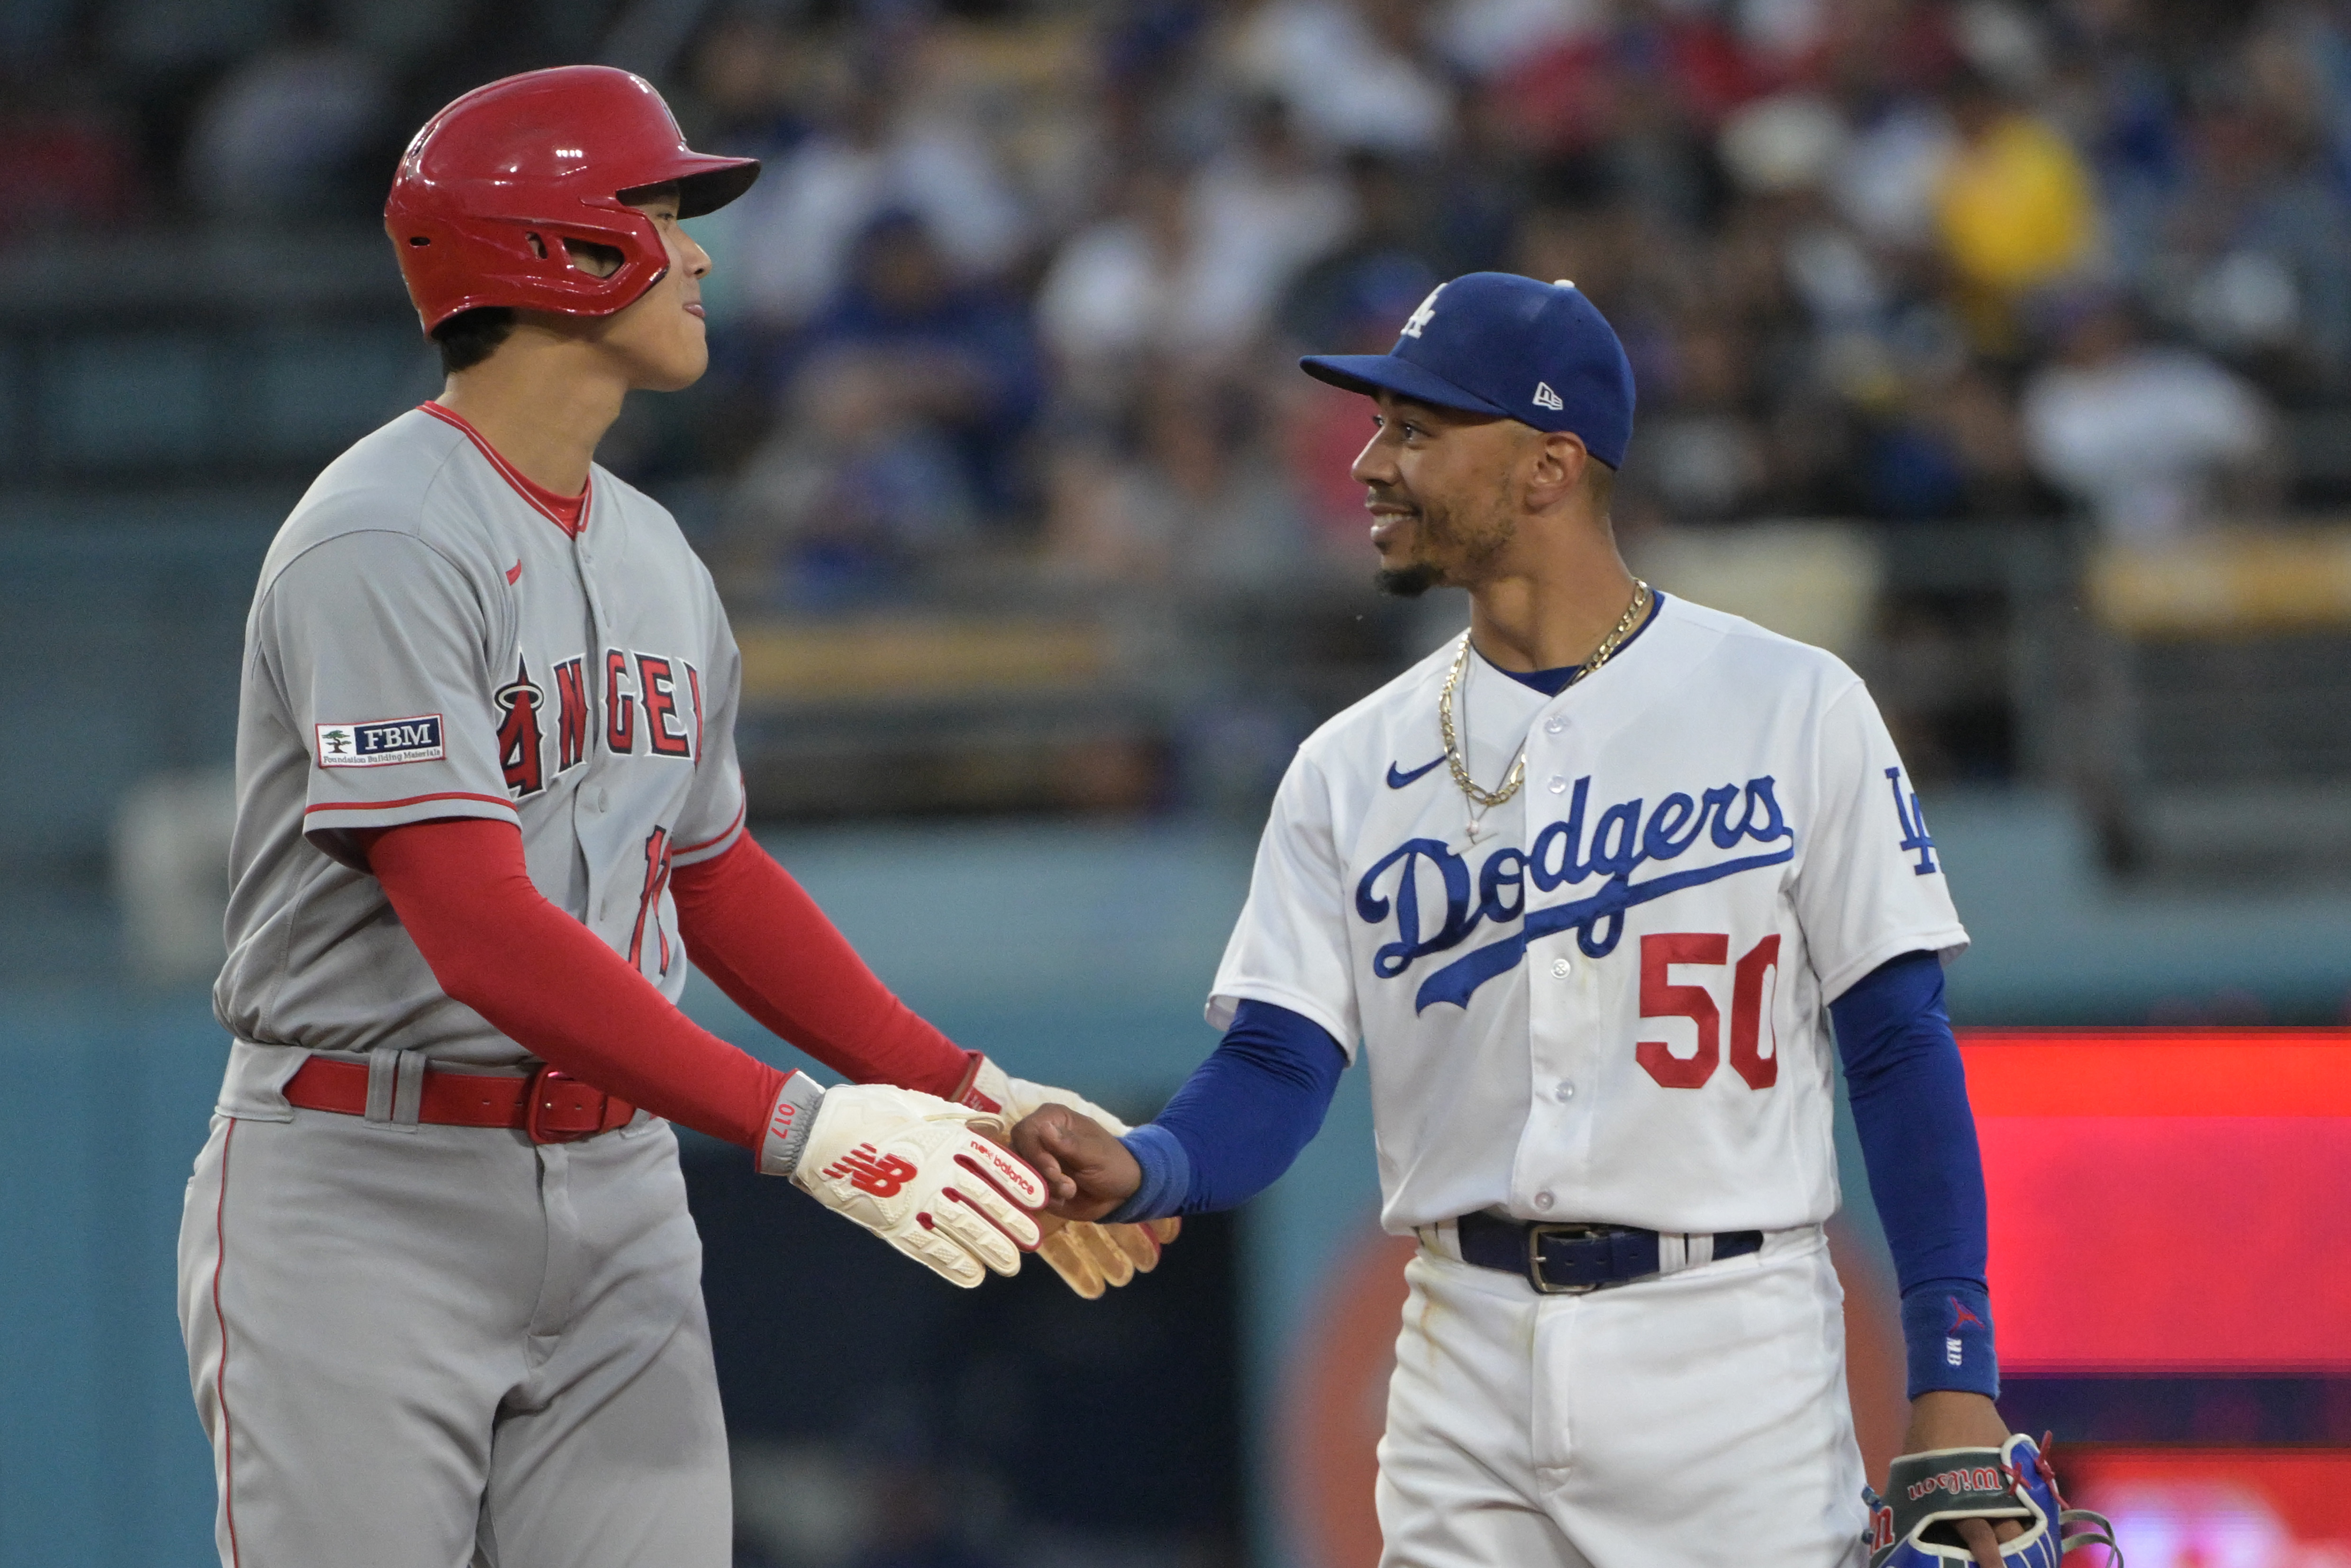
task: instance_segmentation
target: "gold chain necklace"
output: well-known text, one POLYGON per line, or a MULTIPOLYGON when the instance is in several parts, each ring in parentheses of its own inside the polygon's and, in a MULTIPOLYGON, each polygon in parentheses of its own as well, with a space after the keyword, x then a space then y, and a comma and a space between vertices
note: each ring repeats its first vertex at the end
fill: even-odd
MULTIPOLYGON (((1511 798, 1523 784, 1526 763, 1523 742, 1507 776, 1498 790, 1489 792, 1478 786, 1469 774, 1462 751, 1457 741, 1454 711, 1455 693, 1465 670, 1470 648, 1469 633, 1465 630, 1440 695, 1439 719, 1446 756, 1454 781, 1472 804, 1485 810, 1499 806, 1511 798)), ((1605 664, 1644 616, 1653 597, 1646 581, 1635 579, 1634 597, 1619 621, 1568 684, 1578 683, 1605 664)))

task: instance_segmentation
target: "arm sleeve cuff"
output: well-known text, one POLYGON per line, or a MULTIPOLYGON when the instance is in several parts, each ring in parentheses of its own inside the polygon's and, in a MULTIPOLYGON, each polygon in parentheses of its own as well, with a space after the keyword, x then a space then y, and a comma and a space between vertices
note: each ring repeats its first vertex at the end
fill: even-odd
POLYGON ((1927 1281, 1904 1294, 1901 1314, 1907 1356, 1908 1397, 1937 1390, 1965 1391, 1996 1398, 2001 1388, 1988 1293, 1978 1281, 1927 1281))
POLYGON ((1181 1141, 1165 1127, 1152 1123, 1137 1128, 1121 1139, 1141 1166, 1144 1179, 1136 1192, 1123 1205, 1102 1219, 1102 1223, 1131 1223, 1170 1217, 1180 1210, 1188 1193, 1192 1178, 1191 1160, 1181 1141))
POLYGON ((1278 1179, 1321 1127, 1348 1059, 1329 1032, 1307 1017, 1270 1002, 1243 1001, 1220 1046, 1191 1075, 1153 1125, 1182 1149, 1189 1172, 1178 1213, 1207 1212, 1236 1208, 1278 1179))

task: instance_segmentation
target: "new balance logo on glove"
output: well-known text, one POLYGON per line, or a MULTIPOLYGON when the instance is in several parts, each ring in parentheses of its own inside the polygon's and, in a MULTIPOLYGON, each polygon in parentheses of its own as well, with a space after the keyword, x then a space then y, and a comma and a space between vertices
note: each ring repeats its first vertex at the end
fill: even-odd
POLYGON ((907 1181, 918 1175, 917 1168, 896 1155, 880 1156, 870 1142, 860 1146, 821 1172, 827 1179, 849 1180, 852 1186, 878 1199, 896 1196, 907 1181))

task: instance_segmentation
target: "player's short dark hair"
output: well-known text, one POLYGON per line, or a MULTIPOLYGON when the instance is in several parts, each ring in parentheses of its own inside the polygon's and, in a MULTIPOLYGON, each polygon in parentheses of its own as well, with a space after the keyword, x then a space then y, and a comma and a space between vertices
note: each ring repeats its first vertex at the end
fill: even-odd
POLYGON ((1604 518, 1609 514, 1617 479, 1617 470, 1595 457, 1589 460, 1584 473, 1584 481, 1595 512, 1604 518))
POLYGON ((439 351, 444 374, 454 374, 482 363, 509 336, 517 322, 516 311, 507 306, 482 306, 461 312, 442 323, 431 335, 439 351))

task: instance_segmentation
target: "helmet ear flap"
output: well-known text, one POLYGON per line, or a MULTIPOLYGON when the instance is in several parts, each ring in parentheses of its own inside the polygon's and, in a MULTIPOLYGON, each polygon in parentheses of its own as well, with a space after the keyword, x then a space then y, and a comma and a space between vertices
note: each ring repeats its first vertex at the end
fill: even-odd
POLYGON ((580 291, 582 302, 564 313, 594 316, 613 314, 633 303, 654 286, 668 270, 669 253, 653 221, 644 213, 614 197, 583 202, 582 221, 566 221, 546 226, 550 238, 549 272, 561 277, 563 288, 580 291))
POLYGON ((605 317, 626 307, 655 285, 668 269, 668 254, 654 226, 642 213, 610 199, 578 204, 576 219, 515 218, 455 215, 429 219, 394 210, 387 217, 387 231, 394 237, 401 268, 426 334, 463 310, 495 305, 579 317, 605 317))
POLYGON ((625 263, 625 254, 617 247, 598 242, 565 236, 560 243, 570 266, 600 280, 612 277, 625 263))

